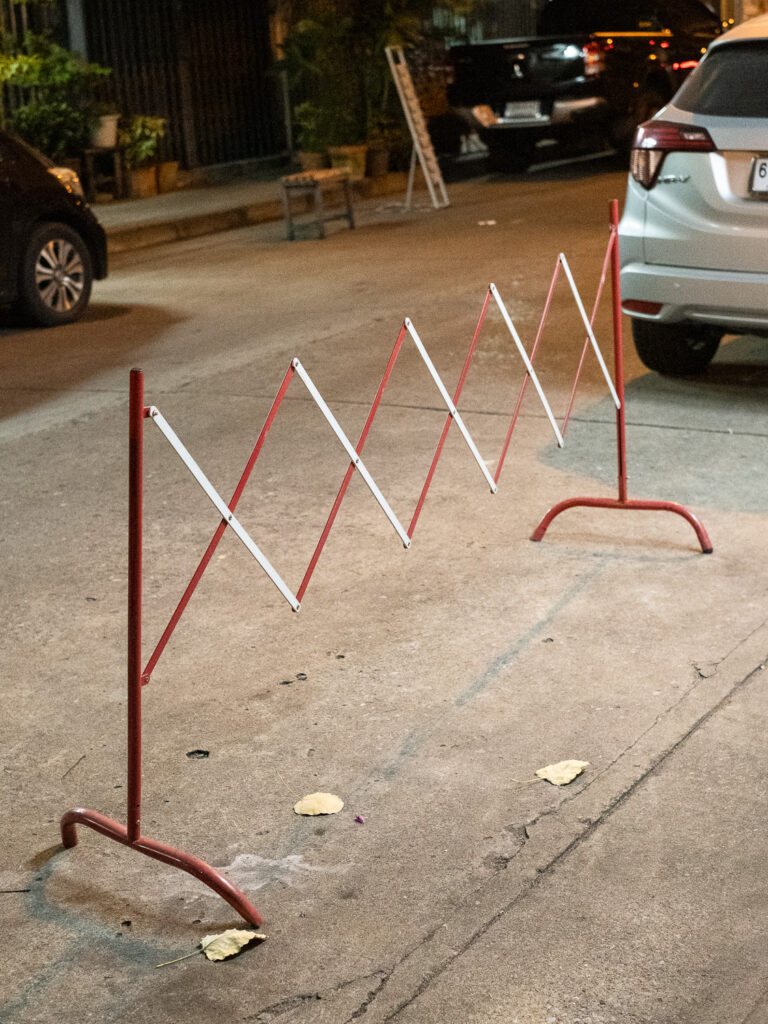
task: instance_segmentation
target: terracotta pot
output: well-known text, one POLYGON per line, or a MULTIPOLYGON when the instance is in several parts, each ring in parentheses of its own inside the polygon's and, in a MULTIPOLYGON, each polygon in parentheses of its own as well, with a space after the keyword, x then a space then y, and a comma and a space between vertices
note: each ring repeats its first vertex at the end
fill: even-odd
POLYGON ((142 167, 131 168, 128 172, 130 198, 145 198, 157 194, 157 173, 155 165, 142 167))
POLYGON ((389 162, 390 154, 388 149, 376 148, 370 148, 367 153, 366 166, 366 176, 372 178, 379 178, 387 175, 389 168, 389 162))
POLYGON ((348 145, 350 146, 329 147, 329 153, 332 168, 349 168, 351 180, 361 180, 365 175, 367 145, 348 145))
POLYGON ((298 151, 296 155, 302 171, 306 171, 322 169, 328 167, 328 161, 327 154, 324 152, 298 151))
POLYGON ((178 168, 179 166, 178 161, 165 161, 158 164, 156 169, 157 175, 157 191, 160 193, 165 193, 173 191, 177 189, 178 168))

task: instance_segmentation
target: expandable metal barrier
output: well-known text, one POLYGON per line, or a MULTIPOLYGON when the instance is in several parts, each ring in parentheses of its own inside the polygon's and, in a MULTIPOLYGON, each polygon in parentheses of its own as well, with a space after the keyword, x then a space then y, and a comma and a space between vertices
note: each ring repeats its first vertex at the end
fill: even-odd
POLYGON ((357 444, 353 446, 298 359, 291 361, 230 502, 225 503, 156 406, 145 406, 143 371, 134 368, 130 374, 129 473, 127 779, 127 819, 126 826, 97 812, 81 808, 66 812, 60 821, 63 846, 72 848, 77 842, 76 825, 86 826, 143 854, 190 873, 227 901, 248 922, 259 927, 263 920, 247 898, 218 871, 200 859, 141 834, 141 693, 228 526, 232 529, 294 611, 298 610, 355 470, 358 471, 403 544, 409 546, 452 422, 455 422, 492 493, 496 488, 529 380, 534 385, 558 444, 561 448, 587 351, 593 349, 616 410, 618 469, 618 499, 581 497, 565 500, 549 510, 530 538, 539 542, 555 516, 575 506, 624 509, 669 511, 684 517, 695 530, 703 553, 713 551, 705 529, 691 512, 674 502, 632 500, 628 499, 618 247, 618 202, 610 203, 610 235, 593 310, 588 318, 565 256, 559 255, 533 348, 529 357, 496 287, 490 285, 455 392, 451 399, 410 319, 404 321, 357 444), (348 455, 349 465, 306 571, 295 595, 234 515, 236 508, 294 375, 301 380, 348 455), (143 427, 147 418, 159 428, 213 504, 222 519, 144 670, 141 666, 143 478, 143 427), (412 339, 448 411, 431 465, 407 530, 401 524, 362 461, 363 449, 405 338, 412 339), (492 478, 457 408, 491 299, 496 303, 526 370, 495 473, 492 478), (557 424, 533 365, 561 268, 565 275, 587 332, 562 428, 557 424), (593 327, 609 267, 611 271, 615 384, 611 379, 594 334, 593 327))

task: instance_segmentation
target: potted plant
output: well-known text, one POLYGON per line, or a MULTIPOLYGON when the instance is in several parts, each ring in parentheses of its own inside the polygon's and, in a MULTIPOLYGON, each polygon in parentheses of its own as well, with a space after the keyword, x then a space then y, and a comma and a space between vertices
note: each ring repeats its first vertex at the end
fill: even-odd
POLYGON ((0 55, 0 87, 4 82, 15 89, 22 102, 8 117, 9 126, 21 137, 56 162, 79 156, 88 145, 96 114, 95 94, 99 85, 111 72, 109 68, 85 61, 77 54, 55 43, 47 37, 28 32, 17 49, 0 55))
POLYGON ((122 150, 125 163, 129 175, 130 187, 129 191, 132 198, 144 198, 158 192, 157 159, 158 143, 165 133, 166 119, 147 115, 133 115, 120 120, 118 128, 118 143, 122 150))
POLYGON ((294 113, 294 123, 297 129, 297 140, 299 147, 296 155, 303 170, 312 170, 328 167, 327 146, 327 139, 323 126, 323 111, 318 105, 308 100, 296 106, 294 113))
POLYGON ((116 147, 118 138, 118 126, 120 115, 114 104, 97 104, 94 112, 95 120, 91 131, 90 142, 91 147, 109 149, 116 147))
POLYGON ((368 147, 366 169, 366 177, 377 178, 386 176, 390 168, 392 156, 410 148, 410 138, 406 129, 393 119, 382 117, 377 120, 369 130, 367 141, 368 147))
MULTIPOLYGON (((310 96, 313 111, 322 127, 332 164, 349 166, 354 178, 364 175, 366 148, 373 143, 379 156, 372 158, 381 168, 387 141, 385 128, 395 127, 403 120, 385 53, 386 46, 415 44, 421 40, 433 5, 424 0, 339 0, 331 5, 325 0, 286 0, 288 6, 287 31, 280 45, 282 56, 280 65, 294 94, 304 99, 310 96)), ((296 107, 297 122, 301 120, 306 100, 296 107)), ((449 7, 461 1, 446 0, 449 7)), ((470 0, 461 0, 465 7, 470 0)))
POLYGON ((348 43, 353 19, 318 2, 316 9, 294 23, 281 43, 282 59, 279 66, 299 95, 310 98, 298 103, 292 114, 298 130, 299 152, 328 152, 333 166, 352 166, 353 176, 364 173, 359 154, 365 142, 365 107, 359 93, 359 74, 350 61, 348 43))

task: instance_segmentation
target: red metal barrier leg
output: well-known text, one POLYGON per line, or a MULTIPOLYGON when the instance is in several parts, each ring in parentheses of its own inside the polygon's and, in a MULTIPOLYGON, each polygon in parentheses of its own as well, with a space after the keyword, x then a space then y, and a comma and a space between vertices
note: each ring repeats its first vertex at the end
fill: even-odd
POLYGON ((621 301, 620 294, 620 268, 618 238, 618 200, 610 200, 610 239, 609 243, 611 266, 615 385, 620 404, 616 414, 618 477, 618 499, 580 497, 565 500, 552 507, 546 514, 530 537, 532 541, 541 541, 547 529, 555 517, 569 508, 580 507, 650 511, 668 511, 679 515, 688 521, 696 533, 702 552, 706 554, 712 553, 713 549, 709 536, 700 521, 685 507, 673 502, 641 500, 630 500, 628 496, 625 413, 625 400, 621 301))
POLYGON ((262 918, 241 892, 216 870, 198 858, 140 834, 141 802, 141 710, 142 688, 141 643, 142 535, 143 481, 143 424, 145 415, 142 370, 133 369, 130 378, 129 450, 128 638, 127 821, 125 826, 97 812, 81 808, 66 812, 60 822, 62 842, 66 849, 77 844, 76 825, 82 825, 145 855, 185 871, 202 881, 226 901, 249 923, 260 927, 262 918))
POLYGON ((675 513, 684 518, 695 530, 703 554, 711 554, 713 549, 710 539, 705 529, 696 516, 683 506, 673 502, 638 500, 629 499, 625 501, 607 498, 593 498, 579 497, 565 500, 552 507, 543 518, 531 536, 531 541, 541 541, 547 529, 555 517, 568 509, 576 507, 590 507, 644 511, 667 511, 675 513))
POLYGON ((218 871, 200 859, 162 843, 146 837, 139 837, 132 842, 128 837, 127 827, 97 812, 84 809, 76 809, 65 813, 61 820, 61 826, 63 845, 69 849, 77 843, 76 825, 86 826, 101 834, 150 857, 185 871, 200 880, 220 896, 247 922, 257 927, 261 926, 262 919, 257 910, 251 905, 242 892, 235 887, 218 871))

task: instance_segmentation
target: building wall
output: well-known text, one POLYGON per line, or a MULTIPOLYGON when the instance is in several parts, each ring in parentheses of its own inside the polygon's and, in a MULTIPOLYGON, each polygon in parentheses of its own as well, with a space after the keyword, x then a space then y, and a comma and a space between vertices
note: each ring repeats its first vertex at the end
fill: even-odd
POLYGON ((81 34, 88 58, 111 67, 114 73, 108 88, 122 113, 161 116, 168 120, 168 134, 164 144, 164 157, 178 159, 183 167, 191 168, 248 159, 274 157, 285 152, 286 145, 279 80, 270 73, 271 54, 267 5, 249 0, 116 0, 67 0, 71 36, 81 34))

